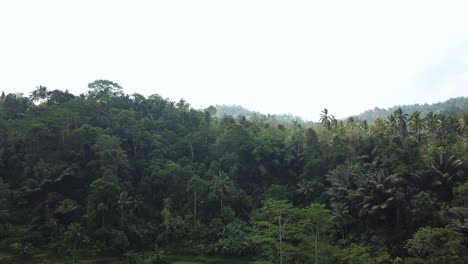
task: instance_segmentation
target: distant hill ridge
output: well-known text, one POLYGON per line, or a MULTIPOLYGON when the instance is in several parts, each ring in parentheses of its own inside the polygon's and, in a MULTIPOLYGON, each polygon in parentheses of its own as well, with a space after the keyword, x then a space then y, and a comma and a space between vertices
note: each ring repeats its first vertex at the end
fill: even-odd
POLYGON ((374 122, 377 118, 384 119, 389 115, 399 108, 401 108, 404 113, 411 114, 416 111, 420 112, 422 116, 426 116, 429 112, 433 112, 437 114, 442 113, 450 115, 457 115, 463 112, 468 110, 468 97, 455 97, 457 98, 452 98, 446 101, 432 104, 424 104, 402 105, 398 105, 387 109, 375 107, 375 109, 367 110, 360 114, 355 116, 356 117, 362 120, 366 120, 369 122, 374 122))
POLYGON ((217 109, 216 116, 221 117, 225 115, 234 116, 232 117, 244 116, 248 118, 255 116, 261 116, 263 115, 273 117, 278 121, 282 123, 291 123, 295 121, 301 123, 306 123, 302 118, 298 116, 294 116, 290 114, 264 114, 257 111, 253 111, 245 108, 239 105, 215 105, 216 111, 217 109))
MULTIPOLYGON (((401 108, 404 113, 411 114, 416 111, 420 112, 423 116, 427 115, 429 112, 440 113, 451 115, 457 115, 468 110, 468 97, 456 97, 442 102, 430 104, 397 105, 386 109, 377 107, 367 110, 360 114, 353 116, 362 120, 366 120, 371 123, 379 118, 384 119, 396 110, 396 109, 401 108)), ((220 117, 227 115, 237 117, 241 115, 250 118, 256 115, 261 115, 272 116, 280 122, 292 123, 294 121, 302 123, 306 122, 300 117, 289 114, 269 115, 247 109, 239 105, 216 105, 215 107, 217 111, 216 116, 220 117)))

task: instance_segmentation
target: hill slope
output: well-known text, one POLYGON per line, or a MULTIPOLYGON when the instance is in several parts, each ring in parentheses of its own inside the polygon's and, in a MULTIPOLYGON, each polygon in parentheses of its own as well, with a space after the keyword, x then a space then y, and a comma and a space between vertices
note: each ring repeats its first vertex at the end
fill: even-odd
MULTIPOLYGON (((265 114, 259 112, 250 110, 243 107, 239 105, 216 105, 215 107, 217 111, 216 114, 217 117, 221 117, 225 115, 229 115, 234 117, 243 116, 250 118, 257 115, 263 115, 265 114)), ((274 115, 266 114, 266 116, 274 117, 274 118, 280 122, 285 123, 291 123, 295 121, 300 123, 304 123, 305 122, 302 118, 298 116, 294 116, 290 114, 284 114, 274 115)))
POLYGON ((372 122, 379 118, 383 119, 392 113, 397 109, 400 108, 406 113, 410 114, 416 111, 420 111, 423 116, 430 112, 438 113, 442 113, 450 115, 457 115, 464 111, 468 110, 468 97, 456 97, 443 102, 432 104, 427 104, 401 105, 394 106, 390 108, 386 109, 377 107, 371 110, 367 110, 356 116, 360 119, 365 120, 372 122))

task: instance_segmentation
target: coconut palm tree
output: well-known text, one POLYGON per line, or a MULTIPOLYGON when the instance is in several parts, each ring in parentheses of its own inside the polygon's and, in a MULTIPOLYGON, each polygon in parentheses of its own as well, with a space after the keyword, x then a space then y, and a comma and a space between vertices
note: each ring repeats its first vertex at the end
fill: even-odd
POLYGON ((451 190, 452 184, 456 177, 458 173, 462 168, 463 162, 456 157, 457 156, 451 155, 451 156, 445 152, 442 152, 437 155, 433 157, 432 163, 431 170, 435 178, 434 186, 445 186, 447 190, 451 190))
POLYGON ((468 112, 464 112, 460 117, 458 121, 458 130, 461 134, 465 136, 465 140, 467 140, 468 138, 468 112))
POLYGON ((65 231, 64 236, 68 241, 72 242, 72 264, 76 263, 75 262, 76 249, 78 241, 82 236, 83 229, 81 225, 80 224, 75 222, 76 223, 71 223, 68 227, 66 233, 65 231))
POLYGON ((396 205, 397 199, 397 188, 407 182, 397 174, 390 174, 386 171, 382 170, 380 171, 368 174, 367 177, 362 177, 357 179, 356 182, 358 189, 352 192, 350 195, 355 207, 358 211, 358 216, 363 217, 371 216, 379 219, 385 219, 387 215, 384 213, 389 209, 396 205))
POLYGON ((404 174, 404 177, 407 182, 407 186, 406 187, 407 193, 412 194, 416 194, 420 192, 421 191, 429 190, 439 185, 438 181, 436 181, 429 170, 417 170, 412 172, 404 174))
POLYGON ((436 122, 436 130, 439 136, 443 137, 441 138, 446 138, 446 136, 449 130, 450 124, 450 122, 446 115, 438 115, 438 118, 436 122))
POLYGON ((309 203, 309 199, 311 195, 313 192, 313 184, 311 181, 305 180, 303 180, 296 184, 298 185, 297 186, 296 193, 300 194, 304 196, 306 207, 309 203))
POLYGON ((220 171, 218 175, 213 177, 212 182, 211 180, 212 191, 211 195, 214 197, 218 198, 220 201, 220 210, 221 214, 223 212, 224 202, 225 195, 230 192, 233 188, 233 183, 228 174, 223 172, 224 171, 220 171))
POLYGON ((391 115, 387 116, 387 121, 386 119, 385 123, 387 127, 392 133, 392 134, 396 134, 399 130, 397 117, 393 114, 389 114, 391 115))
POLYGON ((30 100, 34 102, 47 98, 48 94, 47 88, 44 86, 38 86, 34 91, 30 93, 30 100))
POLYGON ((356 169, 354 166, 346 165, 340 165, 329 172, 326 177, 331 186, 332 187, 328 189, 327 193, 331 198, 332 201, 342 202, 346 200, 348 196, 351 191, 356 189, 355 180, 355 173, 356 169))
POLYGON ((351 222, 352 218, 350 213, 349 208, 345 203, 337 202, 331 204, 332 210, 334 215, 338 222, 342 236, 342 239, 346 238, 345 237, 345 226, 349 224, 351 222))
POLYGON ((408 114, 403 113, 402 109, 400 108, 398 108, 398 109, 393 112, 395 113, 393 113, 397 122, 399 130, 400 131, 402 136, 405 137, 407 136, 408 131, 407 126, 408 114))
POLYGON ((328 109, 325 108, 321 113, 320 116, 320 121, 322 125, 324 125, 329 131, 331 128, 331 121, 332 119, 328 112, 328 109))
POLYGON ((420 141, 420 137, 421 133, 424 128, 424 123, 420 113, 420 112, 415 111, 411 116, 409 120, 409 126, 412 132, 414 133, 417 140, 418 141, 420 141))
POLYGON ((432 112, 429 112, 426 116, 424 120, 425 120, 426 126, 428 129, 433 139, 434 137, 436 132, 438 115, 432 112))
POLYGON ((120 213, 121 218, 120 221, 121 229, 124 233, 124 220, 127 213, 128 207, 132 204, 133 198, 128 196, 127 192, 121 192, 118 199, 117 203, 120 213))

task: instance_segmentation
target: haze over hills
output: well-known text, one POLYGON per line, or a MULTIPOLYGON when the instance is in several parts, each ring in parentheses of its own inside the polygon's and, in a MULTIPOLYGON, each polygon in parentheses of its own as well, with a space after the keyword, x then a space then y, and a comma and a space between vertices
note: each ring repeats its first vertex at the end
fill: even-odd
POLYGON ((372 122, 379 118, 384 119, 390 114, 399 108, 401 108, 404 113, 410 114, 417 111, 421 113, 422 116, 424 116, 431 112, 438 114, 442 113, 450 115, 456 115, 468 110, 468 97, 456 97, 442 102, 431 104, 423 104, 401 105, 397 105, 386 109, 384 108, 375 107, 374 109, 367 110, 360 114, 355 117, 363 120, 367 120, 368 122, 372 122))
MULTIPOLYGON (((426 104, 398 105, 388 108, 381 108, 377 107, 365 111, 359 115, 355 115, 358 119, 365 120, 372 122, 379 118, 384 119, 398 108, 402 109, 404 113, 410 114, 417 111, 421 113, 423 117, 430 112, 439 113, 443 113, 451 115, 456 115, 468 110, 468 97, 456 97, 442 102, 431 104, 426 104)), ((264 114, 257 111, 250 110, 238 105, 214 105, 217 111, 216 116, 220 117, 226 115, 230 115, 236 117, 242 115, 248 118, 256 115, 260 115, 264 114)), ((265 114, 268 116, 274 116, 278 121, 289 123, 295 121, 302 123, 307 122, 302 117, 285 114, 275 115, 265 114)), ((332 114, 334 109, 329 109, 332 114)))
POLYGON ((215 105, 216 110, 216 116, 221 117, 225 115, 229 115, 234 117, 243 116, 250 118, 257 115, 262 115, 273 116, 277 120, 281 122, 291 123, 295 121, 300 123, 304 123, 305 121, 304 119, 298 116, 295 116, 291 114, 266 114, 256 111, 250 110, 239 105, 215 105))

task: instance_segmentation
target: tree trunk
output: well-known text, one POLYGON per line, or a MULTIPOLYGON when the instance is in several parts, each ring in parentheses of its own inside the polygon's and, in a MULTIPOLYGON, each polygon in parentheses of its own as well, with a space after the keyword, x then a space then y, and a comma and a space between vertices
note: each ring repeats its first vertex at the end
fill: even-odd
POLYGON ((77 239, 75 236, 74 241, 73 247, 72 260, 72 264, 76 263, 75 262, 76 246, 77 239))
POLYGON ((278 219, 279 227, 279 248, 280 260, 280 264, 284 263, 283 262, 283 258, 282 245, 283 231, 283 227, 281 223, 281 219, 282 218, 278 219))
POLYGON ((193 204, 194 208, 194 225, 196 225, 197 213, 197 193, 195 190, 194 195, 194 206, 193 204))
POLYGON ((318 220, 316 220, 316 226, 315 243, 315 264, 318 264, 318 239, 319 233, 318 224, 318 220))
POLYGON ((124 213, 122 209, 121 211, 121 229, 122 233, 124 229, 124 213))
POLYGON ((339 220, 341 228, 342 237, 343 241, 345 237, 344 234, 344 225, 341 220, 340 222, 339 220))
POLYGON ((137 149, 138 145, 136 144, 135 135, 132 135, 132 140, 134 152, 134 157, 136 157, 137 149))
POLYGON ((221 193, 220 201, 220 205, 221 215, 223 212, 223 197, 224 195, 222 191, 221 193))
POLYGON ((194 151, 192 142, 190 142, 190 146, 191 156, 191 160, 193 163, 194 157, 194 151))

